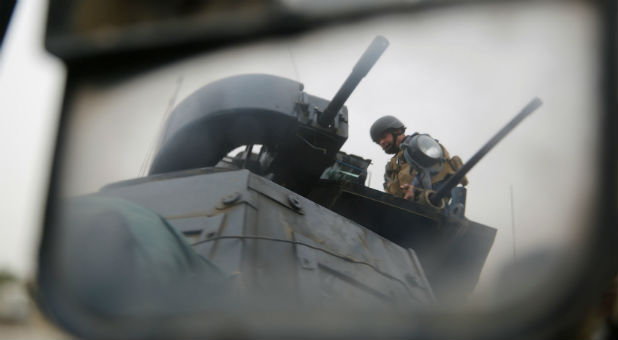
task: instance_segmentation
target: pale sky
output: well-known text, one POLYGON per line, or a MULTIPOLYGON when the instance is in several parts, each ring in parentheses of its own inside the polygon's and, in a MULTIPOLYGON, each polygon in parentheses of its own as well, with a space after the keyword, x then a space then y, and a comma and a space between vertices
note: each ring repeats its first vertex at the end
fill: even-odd
MULTIPOLYGON (((580 200, 594 194, 590 190, 592 178, 586 176, 586 166, 595 159, 596 97, 594 13, 584 5, 543 5, 526 8, 511 7, 505 12, 494 6, 437 12, 317 31, 293 40, 268 40, 194 57, 132 79, 114 88, 85 88, 75 107, 79 114, 69 151, 72 155, 67 193, 93 192, 109 182, 137 177, 148 152, 152 150, 168 103, 181 78, 177 103, 200 87, 226 76, 247 73, 268 73, 301 81, 308 93, 330 99, 375 35, 381 34, 391 41, 389 48, 347 102, 350 124, 349 139, 341 150, 372 159, 371 187, 381 189, 384 164, 390 157, 370 140, 368 130, 373 121, 384 114, 397 115, 408 127, 408 132, 427 132, 444 144, 451 154, 461 156, 464 162, 534 97, 540 97, 545 104, 518 127, 469 173, 467 218, 498 229, 496 240, 485 266, 481 284, 492 281, 504 265, 512 261, 514 243, 519 254, 547 247, 565 247, 578 238, 583 220, 580 200), (516 233, 513 239, 513 211, 516 233), (514 197, 511 211, 511 187, 514 197)), ((31 1, 21 1, 0 59, 0 98, 8 114, 2 115, 2 153, 10 162, 2 168, 2 210, 6 223, 1 230, 0 265, 31 274, 33 249, 38 231, 48 163, 63 80, 60 64, 43 53, 35 41, 41 37, 41 14, 31 1), (17 21, 27 14, 38 20, 17 21)))

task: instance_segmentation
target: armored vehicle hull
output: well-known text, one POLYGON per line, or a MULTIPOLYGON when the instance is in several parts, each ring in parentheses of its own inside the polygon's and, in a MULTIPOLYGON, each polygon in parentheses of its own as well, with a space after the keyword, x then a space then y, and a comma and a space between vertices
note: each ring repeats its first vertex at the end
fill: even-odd
POLYGON ((267 297, 273 301, 291 299, 307 306, 329 304, 342 301, 368 305, 392 304, 410 307, 425 305, 434 301, 432 290, 414 250, 402 247, 366 228, 289 190, 246 170, 230 171, 218 171, 213 168, 179 172, 112 184, 104 188, 99 195, 127 200, 156 212, 186 236, 193 250, 220 268, 226 277, 231 277, 235 294, 256 297, 267 297))

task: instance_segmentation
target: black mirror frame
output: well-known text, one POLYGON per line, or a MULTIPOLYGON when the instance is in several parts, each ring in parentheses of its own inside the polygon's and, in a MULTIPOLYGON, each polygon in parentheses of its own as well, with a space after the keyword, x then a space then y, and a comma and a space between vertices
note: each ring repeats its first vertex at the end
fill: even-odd
MULTIPOLYGON (((422 330, 416 330, 411 336, 433 337, 455 335, 460 338, 476 337, 489 338, 531 338, 564 336, 570 334, 570 325, 581 316, 583 310, 593 302, 598 301, 604 284, 616 275, 618 267, 618 234, 616 189, 617 159, 616 117, 617 113, 617 43, 616 32, 618 28, 616 19, 617 5, 613 0, 596 1, 603 18, 601 25, 602 42, 599 61, 602 91, 599 95, 602 115, 599 129, 600 161, 596 174, 602 196, 597 198, 595 220, 591 225, 589 251, 578 265, 580 274, 571 281, 560 283, 568 286, 569 293, 544 310, 542 315, 534 315, 524 319, 517 325, 508 324, 498 329, 491 322, 507 318, 514 313, 520 313, 530 301, 523 301, 507 310, 472 316, 472 322, 465 325, 454 326, 445 333, 440 327, 457 319, 457 314, 432 315, 422 330)), ((298 19, 297 24, 268 25, 259 31, 236 36, 232 35, 206 41, 200 38, 200 32, 191 32, 194 40, 174 44, 167 41, 129 48, 112 49, 74 53, 64 47, 53 46, 53 41, 59 33, 48 26, 47 48, 65 61, 68 72, 65 93, 51 171, 42 237, 38 260, 39 265, 37 281, 41 292, 41 305, 53 319, 68 329, 75 330, 71 323, 77 321, 67 319, 65 312, 54 307, 53 291, 54 267, 50 260, 54 251, 54 240, 56 236, 50 223, 54 215, 56 194, 59 188, 60 168, 68 112, 73 92, 82 77, 100 77, 104 79, 142 70, 163 64, 194 53, 211 51, 226 45, 236 44, 260 37, 294 33, 348 20, 367 18, 375 15, 406 11, 411 13, 437 9, 446 6, 463 6, 461 1, 442 1, 435 3, 388 5, 381 9, 371 8, 364 11, 356 11, 340 17, 298 19), (139 64, 126 60, 140 60, 139 64)), ((53 5, 62 2, 52 0, 49 23, 55 22, 53 5)), ((202 329, 190 329, 188 335, 204 335, 202 329)), ((123 335, 110 328, 108 338, 123 335)), ((196 326, 194 322, 188 321, 189 327, 196 326)), ((480 1, 468 1, 464 3, 477 3, 480 1)))

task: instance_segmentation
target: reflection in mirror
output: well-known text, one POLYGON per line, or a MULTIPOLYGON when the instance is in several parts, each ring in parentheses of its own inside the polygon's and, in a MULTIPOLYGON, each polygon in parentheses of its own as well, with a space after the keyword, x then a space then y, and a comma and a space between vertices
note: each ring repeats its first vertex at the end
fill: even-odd
MULTIPOLYGON (((237 327, 229 332, 255 331, 257 321, 271 320, 263 329, 278 329, 321 322, 325 332, 351 328, 341 309, 372 325, 379 321, 394 327, 384 335, 403 331, 390 313, 430 311, 443 306, 488 311, 524 298, 535 297, 528 314, 544 307, 560 290, 538 292, 548 279, 557 280, 571 276, 568 265, 584 250, 585 228, 597 185, 591 167, 598 162, 596 131, 599 123, 597 62, 599 47, 595 8, 586 2, 480 4, 375 18, 288 37, 265 40, 191 57, 139 75, 76 79, 69 102, 60 157, 59 190, 55 217, 59 289, 73 297, 58 304, 79 306, 86 314, 121 320, 208 315, 202 329, 210 329, 224 318, 237 327), (396 116, 406 128, 401 136, 424 133, 438 140, 446 157, 422 179, 414 167, 383 151, 368 134, 374 121, 385 115, 396 116), (447 198, 435 206, 428 198, 460 167, 455 156, 465 163, 535 96, 545 103, 490 151, 447 198), (377 34, 389 39, 389 47, 364 78, 331 122, 323 124, 318 120, 360 57, 377 34), (402 189, 388 189, 391 184, 415 186, 414 196, 404 201, 402 189), (368 170, 375 179, 367 183, 368 170), (244 313, 252 318, 232 317, 244 313)), ((162 333, 140 333, 137 320, 125 330, 136 337, 162 333)), ((396 145, 397 132, 388 131, 396 145)), ((80 320, 94 328, 96 322, 80 320)))

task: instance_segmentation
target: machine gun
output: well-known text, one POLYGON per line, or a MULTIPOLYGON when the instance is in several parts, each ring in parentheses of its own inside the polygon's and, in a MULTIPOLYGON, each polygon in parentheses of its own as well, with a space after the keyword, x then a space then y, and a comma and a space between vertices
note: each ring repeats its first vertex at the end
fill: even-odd
POLYGON ((258 74, 243 75, 226 78, 202 87, 182 102, 171 114, 164 131, 161 145, 150 169, 150 175, 196 168, 214 166, 230 151, 246 144, 245 160, 242 166, 300 194, 306 194, 327 168, 335 162, 337 153, 348 137, 348 126, 347 109, 343 104, 380 57, 389 44, 383 36, 377 36, 361 57, 346 80, 331 101, 311 95, 303 91, 303 84, 287 79, 270 75, 258 74), (258 155, 251 159, 253 145, 263 145, 258 155))
MULTIPOLYGON (((462 178, 496 145, 522 121, 539 107, 543 104, 539 98, 534 98, 508 123, 495 135, 467 162, 451 176, 435 191, 429 189, 430 185, 426 185, 426 190, 419 190, 420 194, 415 195, 416 201, 426 204, 437 209, 445 209, 446 203, 442 200, 451 193, 453 199, 448 206, 448 212, 461 216, 463 216, 465 204, 465 188, 457 188, 462 178), (451 192, 456 188, 455 192, 451 192)), ((441 148, 437 142, 426 135, 417 135, 412 138, 401 145, 401 147, 404 151, 404 156, 407 162, 412 165, 411 170, 415 169, 419 174, 421 181, 429 182, 430 174, 430 170, 442 161, 442 155, 441 148)))

